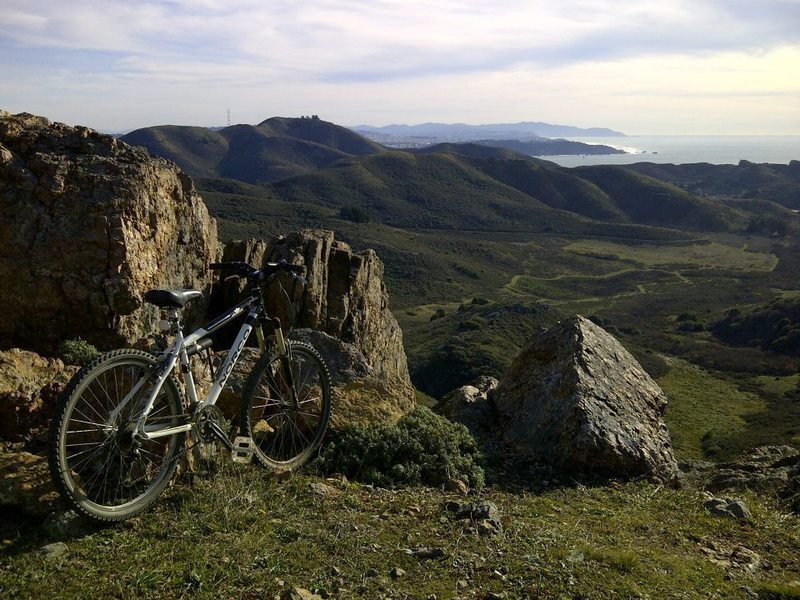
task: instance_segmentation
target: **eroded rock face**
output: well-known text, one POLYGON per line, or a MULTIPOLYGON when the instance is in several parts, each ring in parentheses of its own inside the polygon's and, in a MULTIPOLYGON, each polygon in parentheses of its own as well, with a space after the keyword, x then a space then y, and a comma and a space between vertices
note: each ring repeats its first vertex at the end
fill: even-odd
POLYGON ((103 348, 125 345, 152 331, 156 309, 142 304, 142 293, 154 287, 206 287, 210 281, 207 266, 217 252, 216 226, 189 178, 170 162, 150 157, 144 149, 131 147, 113 138, 83 127, 71 127, 27 114, 0 113, 0 276, 6 285, 0 299, 0 347, 19 346, 50 354, 66 338, 81 337, 103 348))
MULTIPOLYGON (((373 250, 354 253, 348 245, 335 239, 332 231, 303 230, 286 236, 279 236, 270 240, 246 240, 225 244, 222 260, 227 261, 244 261, 259 267, 265 263, 282 260, 306 266, 307 285, 303 286, 287 276, 281 276, 280 282, 291 300, 295 313, 288 315, 286 298, 278 285, 274 283, 266 293, 269 313, 280 316, 283 324, 294 323, 295 327, 319 330, 352 346, 365 357, 373 381, 381 383, 379 387, 367 386, 362 389, 361 413, 383 420, 395 420, 414 407, 414 395, 402 342, 402 331, 388 307, 388 298, 383 277, 383 264, 373 250)), ((219 305, 230 306, 236 299, 236 290, 229 287, 220 292, 219 305)), ((334 403, 334 420, 338 407, 334 403)))
POLYGON ((674 481, 678 472, 669 434, 662 417, 667 403, 664 393, 614 337, 587 319, 576 316, 558 324, 535 338, 518 356, 496 390, 494 400, 504 437, 519 453, 560 470, 625 477, 646 476, 657 480, 674 481))
POLYGON ((64 365, 60 360, 43 358, 35 353, 17 349, 0 352, 0 439, 17 442, 25 440, 45 429, 54 411, 58 397, 78 368, 64 365))

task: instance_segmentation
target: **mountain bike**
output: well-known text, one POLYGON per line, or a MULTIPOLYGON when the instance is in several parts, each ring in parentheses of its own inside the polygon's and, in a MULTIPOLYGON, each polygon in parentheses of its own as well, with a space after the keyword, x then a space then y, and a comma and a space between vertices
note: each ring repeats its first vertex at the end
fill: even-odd
POLYGON ((173 337, 172 343, 159 355, 129 348, 106 352, 76 374, 60 398, 50 432, 49 465, 56 487, 69 504, 92 519, 107 522, 121 521, 139 513, 152 504, 174 475, 188 433, 196 443, 220 441, 230 452, 234 462, 249 463, 254 461, 277 470, 292 470, 307 462, 322 440, 330 418, 331 393, 328 369, 319 353, 309 344, 285 339, 280 320, 267 314, 262 289, 283 272, 302 282, 303 267, 282 262, 266 264, 261 270, 242 262, 211 263, 210 268, 246 280, 245 299, 191 334, 184 336, 179 312, 186 304, 203 296, 199 290, 150 290, 143 298, 162 310, 161 330, 173 337), (224 432, 221 410, 215 405, 254 329, 262 355, 246 380, 241 400, 238 436, 224 432), (189 359, 205 351, 210 357, 211 335, 241 315, 246 315, 234 342, 213 378, 213 383, 203 400, 198 399, 189 359))

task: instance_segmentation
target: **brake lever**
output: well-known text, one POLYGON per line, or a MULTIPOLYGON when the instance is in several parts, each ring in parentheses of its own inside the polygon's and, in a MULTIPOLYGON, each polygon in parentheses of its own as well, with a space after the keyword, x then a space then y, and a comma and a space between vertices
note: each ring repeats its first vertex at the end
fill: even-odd
POLYGON ((240 276, 238 275, 231 275, 224 278, 223 281, 226 282, 233 280, 240 279, 240 276))

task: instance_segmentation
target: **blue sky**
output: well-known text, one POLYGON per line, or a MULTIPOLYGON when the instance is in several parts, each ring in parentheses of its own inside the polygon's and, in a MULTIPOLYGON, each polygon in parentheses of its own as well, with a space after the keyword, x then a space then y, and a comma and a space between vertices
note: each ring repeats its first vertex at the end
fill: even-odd
POLYGON ((572 0, 548 1, 496 0, 357 0, 204 0, 139 2, 110 0, 0 0, 0 108, 13 112, 24 111, 112 132, 159 124, 224 125, 228 107, 233 122, 256 123, 268 117, 314 114, 343 125, 417 123, 429 121, 482 123, 531 120, 582 126, 604 126, 630 133, 695 134, 800 134, 800 0, 636 0, 572 0))

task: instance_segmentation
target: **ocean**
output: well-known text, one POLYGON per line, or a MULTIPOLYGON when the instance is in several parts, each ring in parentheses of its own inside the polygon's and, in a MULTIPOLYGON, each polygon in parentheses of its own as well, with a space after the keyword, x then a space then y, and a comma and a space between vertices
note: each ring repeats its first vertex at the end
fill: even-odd
POLYGON ((584 137, 567 139, 593 144, 602 144, 626 150, 630 154, 618 155, 597 155, 555 156, 539 157, 566 167, 606 164, 612 165, 629 164, 640 162, 667 163, 679 164, 704 162, 714 164, 737 164, 741 159, 757 163, 778 163, 787 164, 792 160, 800 160, 800 136, 703 136, 631 135, 624 137, 584 137))

